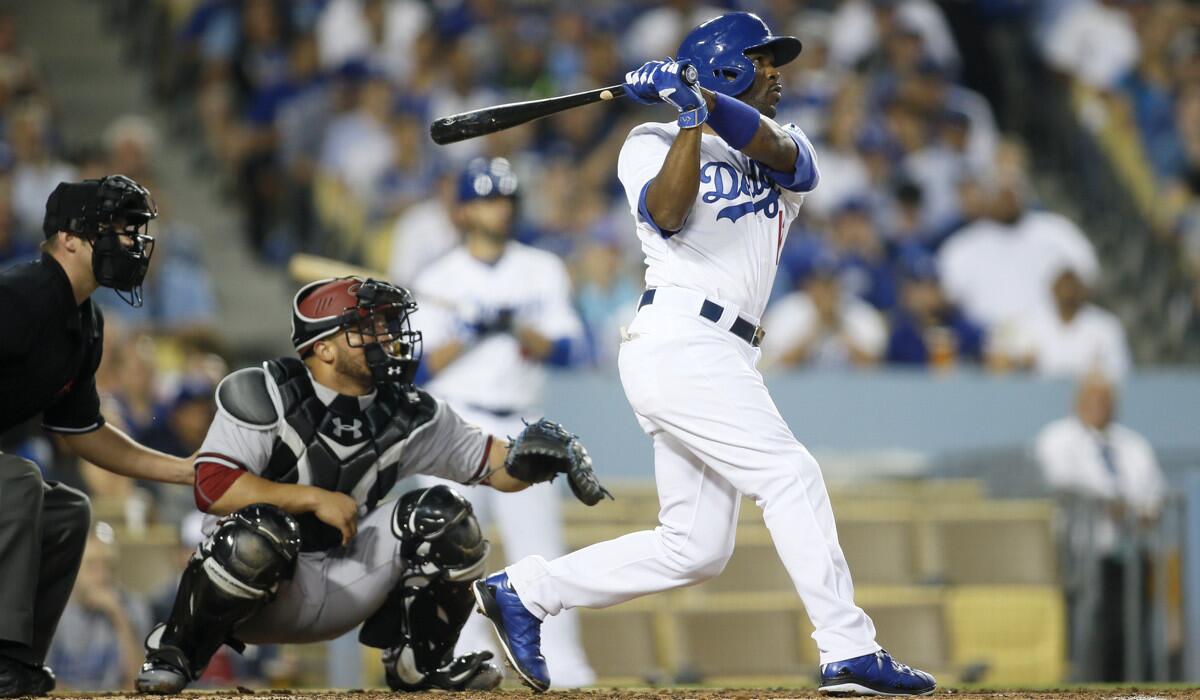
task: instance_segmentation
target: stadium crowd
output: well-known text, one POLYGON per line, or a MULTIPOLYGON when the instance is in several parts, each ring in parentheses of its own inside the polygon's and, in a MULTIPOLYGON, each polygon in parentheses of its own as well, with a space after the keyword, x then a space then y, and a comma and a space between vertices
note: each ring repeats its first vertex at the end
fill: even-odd
MULTIPOLYGON (((774 301, 766 310, 764 358, 772 369, 892 364, 947 369, 961 364, 1079 378, 1097 370, 1119 381, 1133 362, 1118 318, 1088 300, 1103 268, 1088 237, 1072 220, 1043 207, 1021 142, 998 125, 998 99, 967 87, 962 49, 949 20, 934 0, 549 3, 393 0, 126 0, 126 12, 154 10, 167 31, 144 47, 157 92, 197 138, 199 157, 224 178, 244 214, 247 241, 263 259, 279 263, 301 249, 366 264, 405 284, 457 242, 454 178, 474 156, 506 157, 521 177, 517 239, 560 254, 570 264, 577 306, 590 339, 587 365, 609 367, 642 285, 640 251, 614 165, 625 135, 645 114, 621 103, 569 111, 530 125, 444 148, 429 142, 426 125, 435 117, 505 102, 613 85, 643 61, 671 54, 688 27, 734 6, 760 12, 777 30, 802 38, 804 54, 786 69, 778 121, 799 123, 817 146, 823 179, 782 248, 774 301)), ((993 0, 978 3, 997 25, 1017 20, 1050 65, 1100 97, 1106 114, 1127 114, 1161 209, 1154 218, 1200 280, 1200 9, 1176 0, 1079 0, 1041 3, 993 0), (1114 48, 1109 64, 1088 60, 1095 41, 1114 48)), ((228 369, 210 275, 200 262, 197 237, 160 196, 155 253, 143 309, 131 309, 106 292, 106 360, 97 376, 108 418, 145 444, 179 456, 196 451, 215 412, 211 390, 228 369)), ((130 114, 115 121, 92 145, 68 151, 55 128, 55 109, 13 16, 0 13, 0 267, 36 256, 45 198, 58 182, 121 171, 155 190, 154 161, 162 138, 150 118, 130 114)), ((73 687, 127 687, 129 639, 141 640, 146 608, 111 586, 112 533, 99 532, 82 574, 95 582, 64 625, 55 665, 73 687)), ((90 466, 54 459, 55 445, 33 427, 4 436, 4 448, 118 506, 114 516, 125 523, 181 522, 192 507, 188 489, 143 487, 90 466)), ((255 670, 259 677, 295 672, 255 670)))
MULTIPOLYGON (((1131 361, 1117 318, 1087 301, 1101 269, 1087 236, 1068 220, 1043 210, 1020 140, 1000 130, 994 110, 1013 123, 1014 100, 985 80, 971 79, 987 96, 968 87, 962 21, 931 0, 848 0, 841 2, 607 2, 578 6, 470 1, 431 4, 417 0, 307 0, 303 2, 203 0, 173 5, 155 83, 163 95, 195 115, 195 130, 241 200, 249 242, 268 260, 282 261, 297 248, 365 263, 403 283, 456 242, 453 177, 475 155, 508 157, 523 182, 518 239, 561 254, 571 264, 578 302, 591 338, 593 364, 610 365, 620 323, 627 320, 642 279, 639 249, 612 164, 626 132, 643 115, 624 105, 572 110, 527 126, 443 148, 429 142, 425 126, 435 117, 507 101, 566 93, 619 82, 624 72, 645 60, 671 54, 685 29, 734 5, 753 10, 806 43, 801 59, 784 69, 785 96, 778 119, 799 123, 818 145, 823 181, 787 238, 765 352, 775 366, 982 363, 993 369, 1031 368, 1043 373, 1079 375, 1098 366, 1119 378, 1131 361)), ((974 28, 985 33, 1017 25, 1026 44, 1056 32, 1071 34, 1077 15, 1141 12, 1139 3, 1085 1, 1032 4, 1015 0, 980 3, 974 28)), ((1066 70, 1064 59, 1047 53, 1046 63, 1066 70)))

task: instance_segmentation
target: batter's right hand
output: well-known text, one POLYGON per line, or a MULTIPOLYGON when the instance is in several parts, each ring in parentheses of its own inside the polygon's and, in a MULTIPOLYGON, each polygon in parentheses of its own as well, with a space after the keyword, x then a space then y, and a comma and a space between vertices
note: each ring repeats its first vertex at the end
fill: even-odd
POLYGON ((321 521, 339 530, 342 535, 342 544, 346 545, 357 532, 358 508, 355 500, 345 494, 325 490, 314 487, 316 491, 316 505, 312 512, 321 521))

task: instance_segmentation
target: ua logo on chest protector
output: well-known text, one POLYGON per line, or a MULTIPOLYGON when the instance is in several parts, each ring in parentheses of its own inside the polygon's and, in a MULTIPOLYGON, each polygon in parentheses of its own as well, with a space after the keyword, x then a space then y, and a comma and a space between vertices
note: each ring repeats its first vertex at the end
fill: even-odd
POLYGON ((779 212, 779 188, 756 163, 751 162, 748 172, 742 173, 729 163, 718 161, 703 163, 700 173, 700 182, 708 187, 701 200, 708 205, 723 200, 734 200, 746 194, 755 200, 722 208, 717 214, 716 220, 727 219, 734 223, 747 213, 762 212, 768 218, 774 218, 779 212))
POLYGON ((351 424, 347 424, 339 417, 332 417, 333 426, 332 431, 335 437, 341 441, 345 439, 343 433, 352 433, 352 438, 355 442, 361 440, 363 435, 362 426, 362 421, 356 418, 352 420, 351 424))

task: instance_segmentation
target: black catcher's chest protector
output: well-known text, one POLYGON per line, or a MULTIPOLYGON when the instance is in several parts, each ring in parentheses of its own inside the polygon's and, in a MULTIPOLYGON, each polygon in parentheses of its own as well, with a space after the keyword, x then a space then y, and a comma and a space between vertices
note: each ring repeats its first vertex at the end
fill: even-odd
MULTIPOLYGON (((395 456, 400 444, 435 415, 436 404, 428 394, 414 390, 405 391, 398 385, 380 387, 373 401, 363 410, 354 398, 340 396, 328 406, 317 397, 305 364, 297 358, 281 358, 265 363, 265 369, 277 386, 282 403, 283 422, 263 477, 278 482, 307 484, 352 496, 367 513, 391 490, 397 480, 400 467, 395 456)), ((298 517, 302 541, 302 551, 321 551, 340 545, 341 534, 309 513, 298 517)))

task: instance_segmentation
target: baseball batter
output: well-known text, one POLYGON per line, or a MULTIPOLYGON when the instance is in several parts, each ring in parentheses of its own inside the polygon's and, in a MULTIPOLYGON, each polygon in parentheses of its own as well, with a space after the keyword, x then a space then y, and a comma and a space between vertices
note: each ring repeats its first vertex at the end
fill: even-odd
POLYGON ((799 55, 801 43, 793 37, 775 36, 757 15, 738 12, 712 19, 689 32, 678 51, 679 61, 652 61, 626 76, 626 92, 641 103, 669 102, 679 110, 677 123, 645 123, 632 130, 619 156, 618 171, 633 211, 648 266, 645 293, 619 353, 619 376, 640 424, 653 441, 660 503, 659 527, 598 544, 551 561, 533 555, 475 584, 476 601, 493 623, 510 662, 534 690, 548 689, 551 681, 538 646, 541 619, 575 607, 606 607, 646 594, 698 583, 719 574, 732 554, 741 493, 750 496, 760 506, 778 552, 814 625, 821 665, 822 693, 914 695, 934 692, 933 676, 895 662, 876 642, 873 621, 854 603, 853 587, 819 466, 780 416, 756 368, 763 331, 758 325, 771 289, 784 236, 819 177, 813 148, 796 126, 781 127, 772 120, 783 89, 778 68, 799 55), (699 87, 686 82, 689 64, 699 71, 699 87))
POLYGON ((607 494, 595 479, 586 450, 558 425, 542 420, 525 428, 510 445, 465 422, 449 407, 411 384, 421 356, 421 335, 408 320, 417 306, 407 291, 383 282, 352 277, 317 281, 300 289, 293 303, 293 343, 301 358, 282 358, 230 374, 217 388, 218 413, 196 459, 195 498, 206 517, 206 537, 184 571, 169 619, 146 638, 147 659, 135 684, 141 693, 174 694, 199 677, 217 649, 224 643, 301 643, 335 638, 361 624, 360 642, 382 649, 388 685, 395 690, 494 688, 503 677, 488 652, 452 656, 459 633, 472 608, 470 582, 481 573, 488 550, 468 502, 446 485, 409 492, 393 505, 380 503, 398 480, 408 475, 429 474, 511 493, 564 472, 577 497, 591 505, 607 494))
MULTIPOLYGON (((425 387, 449 404, 461 417, 495 435, 517 435, 524 427, 523 420, 537 420, 546 365, 566 366, 582 336, 582 325, 571 304, 569 278, 564 263, 555 255, 509 240, 515 217, 519 183, 508 161, 498 158, 475 160, 459 174, 455 215, 464 242, 428 266, 414 284, 414 293, 423 305, 418 317, 423 334, 425 365, 432 377, 425 387)), ((491 488, 466 486, 459 490, 472 504, 481 523, 493 522, 499 529, 509 562, 536 553, 558 557, 566 552, 562 531, 560 497, 555 489, 529 489, 517 494, 501 494, 491 488)), ((554 619, 544 630, 543 651, 560 688, 590 685, 596 679, 580 644, 577 615, 568 612, 554 619)), ((486 619, 474 615, 463 628, 458 649, 486 649, 496 644, 486 619)))

